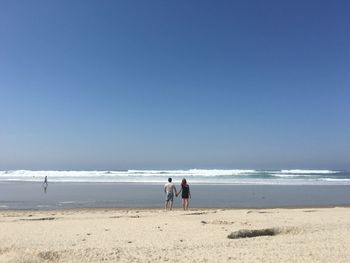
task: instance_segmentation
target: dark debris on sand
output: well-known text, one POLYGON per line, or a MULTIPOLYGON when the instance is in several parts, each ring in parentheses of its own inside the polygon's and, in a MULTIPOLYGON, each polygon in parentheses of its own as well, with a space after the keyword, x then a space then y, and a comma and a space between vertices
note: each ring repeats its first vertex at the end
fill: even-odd
POLYGON ((19 220, 26 221, 43 221, 50 220, 54 220, 57 218, 53 217, 45 217, 41 218, 29 218, 21 219, 19 220))
POLYGON ((249 238, 263 236, 274 236, 280 234, 280 230, 275 228, 267 228, 269 229, 250 230, 244 229, 237 231, 233 232, 227 236, 230 239, 249 238))

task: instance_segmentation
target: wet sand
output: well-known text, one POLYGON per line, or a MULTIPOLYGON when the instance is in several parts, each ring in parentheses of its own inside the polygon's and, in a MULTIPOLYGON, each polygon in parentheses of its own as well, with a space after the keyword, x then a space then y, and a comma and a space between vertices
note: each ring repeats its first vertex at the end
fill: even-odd
MULTIPOLYGON (((45 193, 41 182, 2 182, 0 185, 0 209, 55 209, 78 208, 96 208, 100 207, 121 208, 138 208, 142 207, 147 208, 158 208, 163 206, 164 198, 163 184, 154 185, 150 184, 95 183, 49 183, 45 193)), ((310 186, 296 185, 190 185, 192 194, 191 206, 198 208, 243 208, 292 207, 341 206, 350 205, 350 185, 321 186, 319 185, 310 186)), ((177 207, 181 206, 181 202, 180 198, 176 198, 175 203, 177 207)))

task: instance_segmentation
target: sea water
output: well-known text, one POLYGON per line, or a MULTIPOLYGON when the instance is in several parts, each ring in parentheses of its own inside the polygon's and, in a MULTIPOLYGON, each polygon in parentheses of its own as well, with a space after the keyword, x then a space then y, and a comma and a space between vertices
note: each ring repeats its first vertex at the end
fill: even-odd
MULTIPOLYGON (((192 194, 190 207, 237 208, 288 207, 302 206, 302 207, 350 205, 350 177, 348 171, 322 170, 213 170, 194 169, 190 170, 139 170, 117 171, 32 171, 24 170, 0 171, 0 209, 51 209, 101 207, 133 207, 137 208, 148 207, 162 208, 164 204, 164 194, 163 185, 170 176, 178 189, 182 178, 187 178, 192 194), (48 184, 42 184, 46 175, 48 179, 48 184)), ((181 207, 181 198, 175 198, 175 207, 181 207)))

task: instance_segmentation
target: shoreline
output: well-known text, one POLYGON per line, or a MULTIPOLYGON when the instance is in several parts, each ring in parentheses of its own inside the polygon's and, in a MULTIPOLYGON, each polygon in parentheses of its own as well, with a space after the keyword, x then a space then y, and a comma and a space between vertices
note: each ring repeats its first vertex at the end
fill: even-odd
MULTIPOLYGON (((12 208, 14 209, 2 208, 0 206, 0 214, 3 212, 54 212, 63 211, 61 212, 70 211, 82 212, 97 211, 164 211, 164 207, 86 207, 78 208, 80 207, 62 208, 51 208, 47 209, 43 208, 33 209, 24 209, 12 208)), ((227 211, 234 210, 232 211, 241 210, 272 210, 276 209, 287 210, 310 209, 321 209, 344 208, 350 208, 350 204, 343 205, 325 205, 313 206, 315 205, 307 206, 289 206, 267 207, 190 207, 188 211, 184 211, 181 207, 173 207, 173 209, 168 211, 170 214, 172 211, 177 212, 206 211, 219 210, 223 211, 227 211)))

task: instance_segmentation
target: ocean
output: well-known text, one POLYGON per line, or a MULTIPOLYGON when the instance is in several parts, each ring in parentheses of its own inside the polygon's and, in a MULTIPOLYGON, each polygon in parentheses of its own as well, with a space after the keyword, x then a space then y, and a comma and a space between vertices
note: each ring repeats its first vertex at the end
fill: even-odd
MULTIPOLYGON (((186 178, 191 188, 192 198, 189 203, 191 208, 255 208, 288 207, 350 206, 350 173, 346 171, 320 170, 217 170, 192 169, 190 170, 139 170, 117 171, 30 171, 26 170, 0 171, 0 209, 54 209, 77 208, 162 208, 164 204, 164 196, 163 185, 170 176, 178 189, 182 178, 186 178), (48 185, 42 184, 46 175, 48 179, 48 185)), ((181 207, 181 198, 175 198, 175 207, 181 207)))

